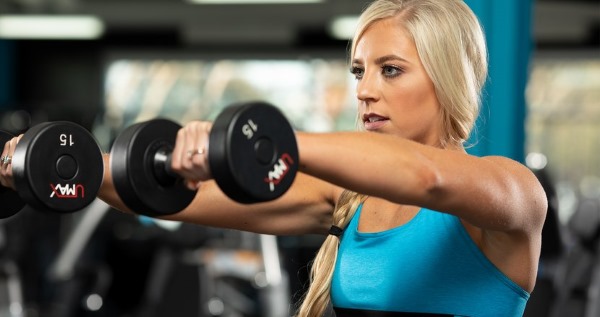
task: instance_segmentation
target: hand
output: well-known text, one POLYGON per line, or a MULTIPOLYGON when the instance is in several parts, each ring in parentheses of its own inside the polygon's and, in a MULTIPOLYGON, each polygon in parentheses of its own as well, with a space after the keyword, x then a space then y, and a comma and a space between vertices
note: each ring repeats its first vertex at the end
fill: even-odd
POLYGON ((14 137, 5 143, 2 153, 0 156, 2 159, 0 162, 0 183, 2 186, 10 188, 14 190, 15 188, 13 175, 12 170, 12 158, 17 144, 23 136, 22 134, 16 137, 14 137))
POLYGON ((213 123, 204 121, 192 121, 181 128, 178 133, 176 140, 175 147, 172 153, 172 170, 176 172, 184 178, 186 186, 193 190, 198 189, 202 181, 208 180, 212 178, 209 167, 208 160, 208 143, 210 131, 213 123))

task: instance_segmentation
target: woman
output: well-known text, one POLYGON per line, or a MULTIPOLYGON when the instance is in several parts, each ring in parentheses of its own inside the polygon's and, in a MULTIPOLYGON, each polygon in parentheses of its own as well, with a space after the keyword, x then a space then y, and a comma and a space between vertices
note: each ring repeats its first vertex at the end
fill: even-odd
MULTIPOLYGON (((321 316, 331 298, 338 316, 369 315, 364 311, 410 312, 484 316, 522 316, 530 292, 534 289, 547 202, 543 190, 534 175, 522 165, 502 157, 474 157, 465 153, 464 144, 477 117, 480 93, 487 76, 486 47, 480 25, 470 9, 460 0, 382 0, 373 2, 361 17, 351 50, 351 69, 357 80, 358 118, 367 133, 298 134, 302 174, 288 193, 280 200, 259 206, 221 208, 230 211, 228 219, 211 212, 220 205, 214 185, 202 183, 196 203, 175 218, 198 223, 278 234, 325 233, 332 228, 313 264, 311 286, 298 312, 299 316, 321 316)), ((182 129, 174 154, 174 167, 192 183, 210 178, 205 156, 185 154, 205 143, 210 123, 192 123, 182 129)))
MULTIPOLYGON (((193 122, 180 129, 173 155, 173 169, 187 179, 189 186, 199 188, 197 196, 190 206, 170 219, 212 226, 274 234, 329 234, 313 263, 310 288, 297 312, 298 316, 321 316, 331 302, 338 316, 395 316, 401 312, 478 316, 521 316, 535 283, 547 202, 543 189, 533 174, 523 165, 503 157, 475 157, 467 154, 464 145, 477 117, 481 90, 487 75, 486 48, 481 28, 475 16, 462 0, 379 0, 373 2, 362 15, 351 48, 351 69, 357 81, 358 119, 364 131, 321 134, 297 133, 301 165, 294 184, 284 196, 275 201, 252 205, 240 205, 228 199, 211 180, 205 151, 210 122, 193 122)), ((107 173, 100 197, 117 208, 127 210, 114 192, 111 179, 107 173)), ((2 176, 5 180, 11 177, 3 166, 2 176)))

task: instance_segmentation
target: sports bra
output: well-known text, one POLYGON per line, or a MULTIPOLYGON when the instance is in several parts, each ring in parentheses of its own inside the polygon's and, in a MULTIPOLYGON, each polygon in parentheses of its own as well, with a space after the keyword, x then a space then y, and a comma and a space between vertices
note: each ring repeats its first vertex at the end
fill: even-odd
POLYGON ((331 298, 338 317, 349 316, 402 316, 398 313, 424 313, 455 316, 522 316, 530 294, 510 279, 490 262, 474 243, 458 217, 452 215, 423 208, 406 224, 382 232, 370 233, 358 232, 358 225, 362 208, 361 204, 342 235, 332 281, 331 298))

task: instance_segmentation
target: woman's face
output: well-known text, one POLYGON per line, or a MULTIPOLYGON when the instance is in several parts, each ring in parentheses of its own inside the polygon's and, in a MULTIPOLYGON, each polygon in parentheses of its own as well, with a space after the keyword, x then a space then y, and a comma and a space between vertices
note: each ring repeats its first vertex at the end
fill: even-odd
POLYGON ((441 133, 441 115, 440 108, 433 85, 424 68, 418 55, 415 44, 406 31, 401 27, 397 18, 389 18, 377 22, 371 25, 358 40, 352 62, 352 71, 357 80, 356 92, 359 103, 359 120, 362 119, 365 129, 369 131, 398 135, 418 142, 435 146, 439 144, 441 133))

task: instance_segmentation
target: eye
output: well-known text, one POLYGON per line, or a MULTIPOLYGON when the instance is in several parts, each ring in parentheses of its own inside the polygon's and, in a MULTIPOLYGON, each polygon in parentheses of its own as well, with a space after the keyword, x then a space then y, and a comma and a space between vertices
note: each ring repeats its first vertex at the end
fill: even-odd
POLYGON ((395 66, 386 65, 382 66, 382 74, 386 77, 392 78, 396 77, 400 75, 404 72, 402 68, 395 66))
POLYGON ((357 66, 353 66, 350 70, 350 73, 354 75, 355 79, 359 80, 362 79, 364 73, 364 69, 361 68, 357 66))

